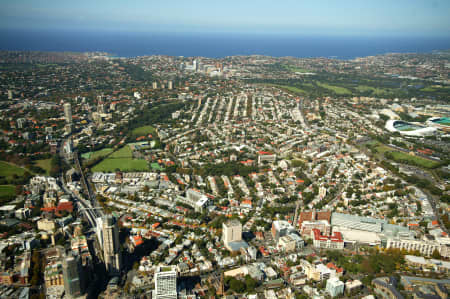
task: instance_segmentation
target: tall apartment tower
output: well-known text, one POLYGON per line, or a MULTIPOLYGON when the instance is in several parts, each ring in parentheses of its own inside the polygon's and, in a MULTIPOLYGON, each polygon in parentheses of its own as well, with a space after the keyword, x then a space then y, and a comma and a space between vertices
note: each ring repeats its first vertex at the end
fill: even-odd
POLYGON ((75 257, 71 256, 64 259, 62 265, 63 273, 64 287, 67 298, 76 298, 82 294, 80 279, 80 266, 78 261, 75 257))
POLYGON ((119 243, 119 231, 116 220, 110 215, 106 215, 102 220, 103 249, 104 253, 104 258, 106 269, 110 275, 115 275, 120 273, 121 268, 122 264, 120 248, 119 243))
POLYGON ((155 274, 155 299, 177 299, 177 272, 175 266, 163 266, 158 268, 155 274))
POLYGON ((72 122, 72 115, 71 104, 69 103, 65 103, 64 106, 64 112, 66 124, 71 124, 72 122))
POLYGON ((237 220, 231 220, 223 224, 223 242, 226 244, 233 242, 238 242, 242 240, 242 224, 237 220))

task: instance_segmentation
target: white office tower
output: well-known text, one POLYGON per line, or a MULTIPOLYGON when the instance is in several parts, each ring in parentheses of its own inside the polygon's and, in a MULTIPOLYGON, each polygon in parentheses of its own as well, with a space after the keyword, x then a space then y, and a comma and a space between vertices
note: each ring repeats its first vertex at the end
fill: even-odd
POLYGON ((168 81, 168 89, 171 90, 173 89, 173 82, 172 81, 168 81))
POLYGON ((103 244, 104 258, 106 269, 110 275, 114 275, 120 273, 121 267, 121 255, 119 243, 119 232, 116 220, 110 215, 106 215, 103 219, 103 244))
POLYGON ((157 268, 155 275, 155 299, 177 299, 177 272, 175 266, 163 266, 157 268))
POLYGON ((69 103, 65 103, 64 106, 64 110, 65 120, 67 124, 71 124, 72 122, 72 117, 71 104, 69 103))

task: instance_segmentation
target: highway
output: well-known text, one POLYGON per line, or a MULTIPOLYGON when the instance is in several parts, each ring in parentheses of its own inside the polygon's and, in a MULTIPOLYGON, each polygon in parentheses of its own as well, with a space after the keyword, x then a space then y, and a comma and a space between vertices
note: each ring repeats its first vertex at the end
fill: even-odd
POLYGON ((78 153, 74 152, 74 165, 69 161, 64 153, 64 144, 69 140, 71 136, 69 135, 62 142, 59 147, 59 154, 64 160, 67 164, 73 166, 81 176, 81 183, 84 189, 86 194, 89 196, 89 200, 87 200, 80 195, 78 195, 73 192, 66 186, 64 178, 64 174, 62 172, 60 178, 62 187, 66 193, 71 195, 77 205, 78 211, 83 213, 88 221, 92 228, 96 228, 97 224, 96 220, 98 217, 102 217, 103 213, 101 212, 101 208, 96 204, 96 200, 94 195, 89 186, 79 162, 78 153))
POLYGON ((83 212, 90 225, 93 229, 97 227, 96 218, 96 214, 89 202, 74 193, 64 184, 63 178, 61 175, 61 182, 62 182, 61 186, 68 195, 69 193, 74 200, 77 205, 77 208, 79 212, 83 212))

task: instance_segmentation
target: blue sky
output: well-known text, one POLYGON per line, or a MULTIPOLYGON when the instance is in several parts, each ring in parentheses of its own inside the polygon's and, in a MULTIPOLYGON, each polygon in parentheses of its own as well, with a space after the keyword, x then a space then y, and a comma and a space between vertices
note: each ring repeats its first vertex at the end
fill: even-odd
POLYGON ((312 34, 335 35, 395 35, 440 36, 450 37, 450 0, 313 0, 309 1, 301 0, 224 0, 174 0, 170 1, 112 0, 79 0, 75 1, 65 0, 0 0, 0 29, 5 30, 23 29, 30 30, 46 30, 51 29, 66 30, 99 31, 174 32, 219 32, 293 34, 305 35, 312 34))

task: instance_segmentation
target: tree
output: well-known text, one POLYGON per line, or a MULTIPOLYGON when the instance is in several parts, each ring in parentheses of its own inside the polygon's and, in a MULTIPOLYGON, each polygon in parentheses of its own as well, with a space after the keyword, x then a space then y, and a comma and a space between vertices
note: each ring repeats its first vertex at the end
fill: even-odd
POLYGON ((134 262, 133 266, 133 270, 138 270, 139 268, 139 264, 136 260, 136 262, 134 262))
POLYGON ((145 192, 143 193, 148 194, 150 190, 148 186, 146 185, 142 188, 142 192, 145 192))
POLYGON ((230 289, 238 293, 241 293, 245 291, 246 287, 246 285, 242 281, 232 278, 232 280, 230 282, 230 289))
POLYGON ((23 187, 22 185, 18 185, 15 187, 15 191, 16 195, 21 195, 23 192, 23 187))
POLYGON ((362 261, 361 268, 364 272, 365 273, 373 274, 375 272, 370 261, 366 259, 362 261))
POLYGON ((436 249, 435 249, 432 254, 431 257, 434 259, 441 259, 441 256, 438 250, 436 249))
POLYGON ((214 286, 210 286, 209 288, 208 286, 208 294, 211 296, 215 296, 217 292, 214 286))
POLYGON ((390 117, 384 114, 379 114, 380 118, 385 122, 390 119, 390 117))
POLYGON ((250 276, 251 275, 246 275, 245 277, 246 291, 249 292, 253 292, 257 286, 258 284, 259 283, 250 276))

